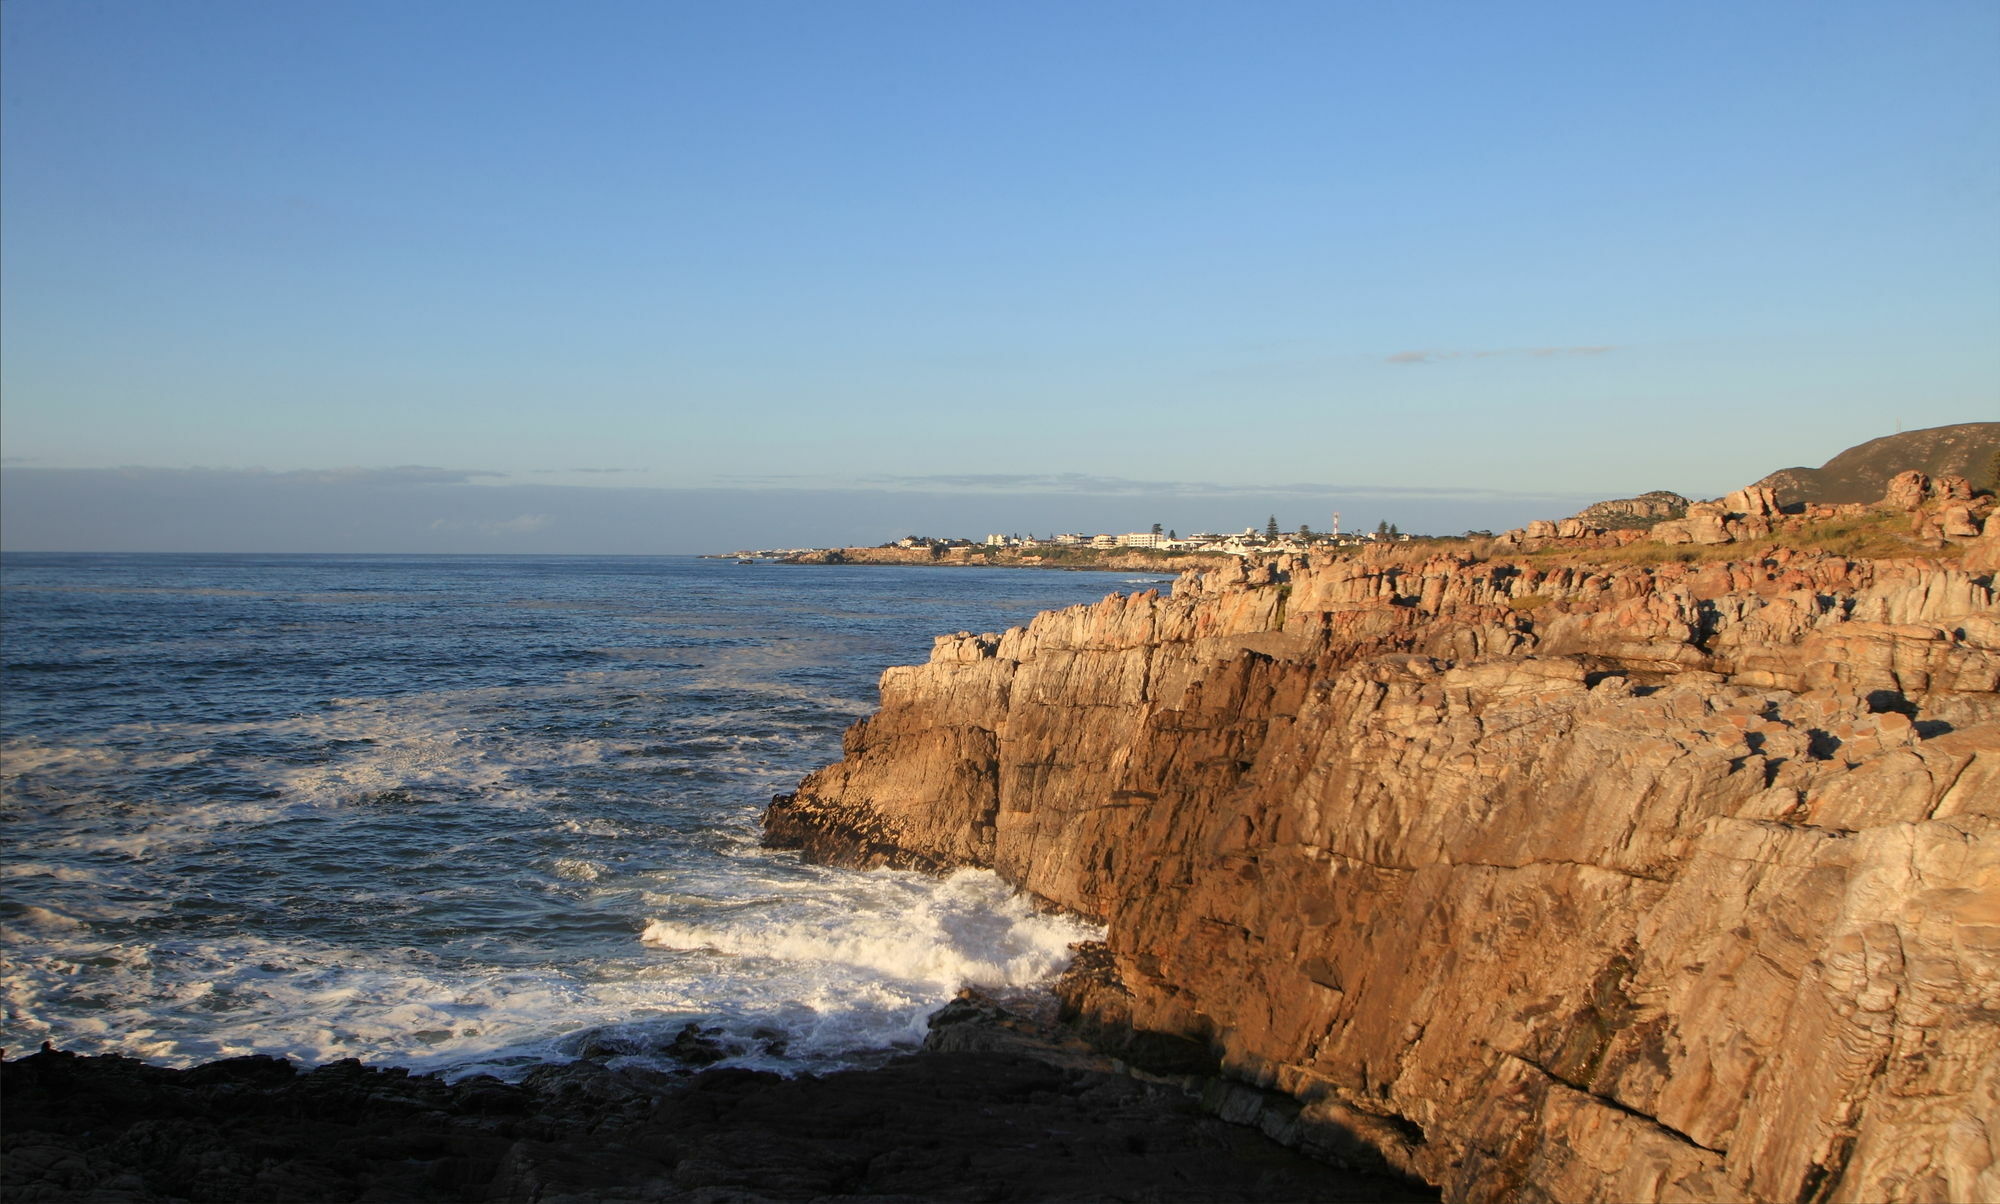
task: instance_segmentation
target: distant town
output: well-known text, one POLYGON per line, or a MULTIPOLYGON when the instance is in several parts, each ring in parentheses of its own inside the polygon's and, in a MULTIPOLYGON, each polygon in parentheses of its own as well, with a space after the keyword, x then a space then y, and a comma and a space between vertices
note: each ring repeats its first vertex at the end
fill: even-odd
MULTIPOLYGON (((1184 536, 1157 523, 1145 532, 1087 534, 1079 532, 1053 533, 1046 536, 992 533, 977 541, 965 538, 909 535, 878 547, 939 552, 980 548, 1028 551, 1039 549, 1140 549, 1171 553, 1216 553, 1242 556, 1293 553, 1315 548, 1364 546, 1375 543, 1407 541, 1412 537, 1385 520, 1370 532, 1342 532, 1337 512, 1328 531, 1315 531, 1305 524, 1294 530, 1282 530, 1273 515, 1262 528, 1248 527, 1237 533, 1197 532, 1184 536)), ((762 559, 790 559, 824 553, 827 549, 809 548, 744 550, 720 555, 762 559)))

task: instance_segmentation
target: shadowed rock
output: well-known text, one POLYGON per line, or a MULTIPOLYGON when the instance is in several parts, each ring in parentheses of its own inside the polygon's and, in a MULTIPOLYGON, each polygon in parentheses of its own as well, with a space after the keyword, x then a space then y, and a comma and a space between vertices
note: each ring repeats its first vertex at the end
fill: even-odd
POLYGON ((1179 1086, 1124 1076, 1071 1041, 1049 1042, 1043 1025, 988 1003, 967 1001, 953 1011, 938 1050, 900 1059, 880 1069, 792 1079, 742 1069, 712 1069, 689 1077, 615 1070, 590 1062, 540 1068, 517 1086, 482 1077, 452 1083, 347 1061, 304 1072, 281 1059, 241 1058, 186 1070, 46 1051, 5 1064, 5 1197, 10 1201, 582 1201, 870 1199, 996 1201, 1421 1200, 1435 1196, 1396 1180, 1335 1169, 1286 1150, 1256 1132, 1212 1117, 1179 1086))

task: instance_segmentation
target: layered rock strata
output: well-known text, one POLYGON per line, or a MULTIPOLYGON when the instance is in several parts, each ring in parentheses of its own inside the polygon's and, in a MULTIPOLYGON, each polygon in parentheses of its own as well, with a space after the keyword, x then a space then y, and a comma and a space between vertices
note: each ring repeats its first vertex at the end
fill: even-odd
POLYGON ((1365 1148, 1459 1200, 1964 1200, 2000 1198, 2000 628, 1991 574, 1926 560, 1860 562, 1780 552, 1752 562, 1587 568, 1368 555, 1185 575, 1166 598, 1149 592, 1041 616, 1022 630, 940 638, 928 664, 886 671, 880 711, 848 732, 844 760, 814 774, 767 813, 768 839, 851 865, 990 866, 1037 896, 1108 924, 1105 974, 1080 976, 1071 1003, 1098 1029, 1190 1038, 1213 1050, 1233 1082, 1281 1093, 1285 1136, 1323 1148, 1365 1148))

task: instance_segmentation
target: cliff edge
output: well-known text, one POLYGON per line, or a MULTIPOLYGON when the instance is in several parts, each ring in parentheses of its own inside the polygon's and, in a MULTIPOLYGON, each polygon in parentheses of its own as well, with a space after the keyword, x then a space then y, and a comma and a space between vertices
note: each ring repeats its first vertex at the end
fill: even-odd
POLYGON ((1219 1057, 1218 1106, 1323 1156, 1380 1161, 1442 1187, 1448 1200, 1970 1200, 2000 1195, 2000 636, 1991 529, 1962 560, 1859 560, 1773 549, 1740 561, 1576 564, 1389 554, 1288 560, 1187 574, 1172 587, 1047 614, 1004 634, 941 637, 928 663, 885 672, 880 711, 848 732, 844 757, 772 803, 768 840, 849 865, 989 866, 1035 895, 1108 924, 1107 948, 1066 984, 1069 1007, 1100 1032, 1191 1038, 1219 1057))

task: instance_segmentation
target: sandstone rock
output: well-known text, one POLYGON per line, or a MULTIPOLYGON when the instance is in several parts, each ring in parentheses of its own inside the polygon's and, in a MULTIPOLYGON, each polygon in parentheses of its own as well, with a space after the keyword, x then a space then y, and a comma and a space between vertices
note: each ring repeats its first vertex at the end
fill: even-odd
POLYGON ((1987 515, 1982 525, 1980 534, 1967 549, 1961 561, 1962 567, 1969 572, 2000 573, 2000 509, 1987 515))
POLYGON ((1963 476, 1952 474, 1938 476, 1932 483, 1931 496, 1942 501, 1970 501, 1974 495, 1974 490, 1970 481, 1963 476))
POLYGON ((1939 508, 1939 524, 1943 534, 1950 537, 1963 538, 1977 537, 1981 532, 1980 524, 1975 520, 1970 506, 1963 504, 1952 504, 1939 508))
POLYGON ((1734 538, 1726 526, 1726 513, 1721 503, 1701 502, 1689 505, 1685 518, 1655 524, 1651 531, 1652 538, 1667 544, 1718 544, 1730 542, 1734 538))
POLYGON ((1898 473, 1888 481, 1880 506, 1885 509, 1905 511, 1917 510, 1930 497, 1931 481, 1927 474, 1914 470, 1898 473))
MULTIPOLYGON (((1070 982, 1071 1008, 1100 1030, 1198 1042, 1247 1090, 1217 1098, 1303 1146, 1359 1142, 1464 1200, 1959 1199, 2000 1197, 2000 1164, 1988 1134, 2000 1053, 2000 625, 1989 570, 1921 561, 1870 562, 1785 552, 1754 562, 1593 567, 1385 555, 1295 564, 1283 586, 1184 580, 1173 591, 1048 614, 992 643, 944 645, 931 663, 885 674, 882 710, 851 734, 846 760, 807 779, 773 822, 834 835, 806 846, 815 855, 867 865, 889 844, 915 864, 988 863, 1039 897, 1109 923, 1098 972, 1070 982)), ((1725 534, 1723 505, 1705 504, 1681 523, 1725 534)))
POLYGON ((1732 517, 1744 517, 1768 519, 1779 516, 1782 512, 1776 499, 1774 490, 1770 487, 1753 485, 1727 495, 1720 501, 1725 513, 1732 517))

